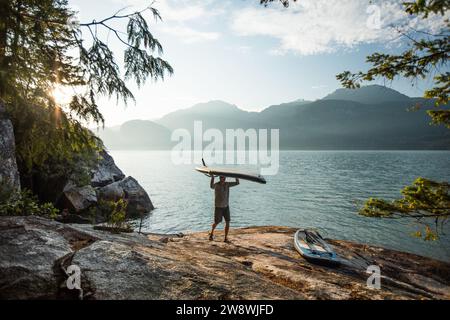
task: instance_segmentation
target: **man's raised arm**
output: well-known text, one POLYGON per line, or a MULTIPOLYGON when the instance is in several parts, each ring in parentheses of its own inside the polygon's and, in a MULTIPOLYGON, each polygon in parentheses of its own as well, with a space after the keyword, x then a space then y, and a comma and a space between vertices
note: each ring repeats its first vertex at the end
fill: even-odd
POLYGON ((210 186, 211 189, 214 189, 214 175, 211 175, 210 186))
POLYGON ((239 185, 240 183, 238 178, 235 178, 235 182, 230 182, 229 185, 231 187, 239 185))

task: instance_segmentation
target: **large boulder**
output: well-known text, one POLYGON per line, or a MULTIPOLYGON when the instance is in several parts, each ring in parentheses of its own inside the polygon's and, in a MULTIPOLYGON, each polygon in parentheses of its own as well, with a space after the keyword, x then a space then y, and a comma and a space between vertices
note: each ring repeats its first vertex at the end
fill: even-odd
POLYGON ((92 175, 91 182, 92 187, 102 187, 125 178, 125 176, 121 170, 117 167, 113 158, 105 151, 103 150, 99 153, 100 159, 96 167, 91 170, 92 175))
POLYGON ((88 208, 97 203, 97 197, 95 189, 90 185, 83 186, 79 187, 71 182, 69 182, 64 189, 61 197, 59 201, 59 205, 77 213, 81 213, 87 210, 88 208))
POLYGON ((1 217, 0 223, 0 299, 42 299, 57 298, 59 284, 58 278, 55 274, 56 262, 72 252, 69 242, 57 231, 58 224, 42 218, 14 217, 1 217))
POLYGON ((98 190, 97 196, 99 200, 112 201, 116 201, 119 199, 126 199, 128 203, 127 209, 127 213, 129 217, 137 216, 143 213, 147 213, 154 209, 154 207, 147 193, 137 181, 132 177, 130 176, 126 178, 103 187, 98 190))
POLYGON ((89 208, 98 208, 97 213, 95 218, 96 222, 105 222, 108 215, 103 212, 104 208, 100 201, 116 201, 120 199, 126 199, 128 203, 127 210, 128 217, 139 217, 142 213, 147 213, 154 209, 153 205, 147 193, 133 177, 126 177, 121 170, 117 167, 113 159, 107 152, 103 150, 99 154, 99 160, 95 166, 84 163, 79 163, 91 172, 91 180, 84 185, 75 182, 76 178, 70 178, 63 190, 58 202, 58 206, 63 209, 68 209, 71 214, 85 215, 90 212, 89 208))
POLYGON ((7 117, 5 108, 0 102, 0 186, 5 186, 13 190, 10 191, 16 191, 20 190, 20 180, 19 173, 16 161, 15 152, 15 140, 13 128, 12 124, 9 118, 7 117))
POLYGON ((155 257, 149 261, 148 257, 139 252, 134 250, 132 246, 114 241, 101 241, 97 241, 91 245, 76 252, 71 263, 80 267, 84 282, 82 283, 83 289, 86 294, 91 294, 97 299, 101 300, 105 299, 109 300, 140 299, 170 299, 169 291, 166 293, 160 289, 170 286, 171 282, 181 278, 182 274, 178 271, 173 272, 165 269, 161 262, 162 258, 155 257))

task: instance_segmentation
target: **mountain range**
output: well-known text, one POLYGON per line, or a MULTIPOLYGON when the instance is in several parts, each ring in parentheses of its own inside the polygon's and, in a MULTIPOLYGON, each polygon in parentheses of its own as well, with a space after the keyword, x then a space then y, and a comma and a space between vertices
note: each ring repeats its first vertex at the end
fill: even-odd
POLYGON ((434 102, 423 98, 412 98, 384 86, 372 85, 353 90, 347 89, 339 89, 320 100, 312 101, 298 100, 268 107, 260 112, 248 112, 226 102, 217 100, 197 104, 189 108, 170 113, 155 121, 143 120, 134 120, 126 122, 119 127, 109 128, 100 131, 99 134, 108 149, 124 149, 163 150, 172 148, 175 143, 170 140, 172 130, 183 127, 192 133, 194 121, 202 120, 203 130, 214 128, 221 130, 242 128, 269 129, 280 129, 280 149, 287 149, 442 149, 450 149, 450 131, 442 126, 430 125, 430 118, 425 111, 433 108, 434 102), (419 105, 420 109, 413 111, 408 110, 419 105))

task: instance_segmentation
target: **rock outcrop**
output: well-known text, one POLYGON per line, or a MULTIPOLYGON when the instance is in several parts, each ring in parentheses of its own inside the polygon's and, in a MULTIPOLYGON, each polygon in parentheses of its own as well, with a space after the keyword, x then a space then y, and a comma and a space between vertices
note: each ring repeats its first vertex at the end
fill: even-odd
MULTIPOLYGON (((99 158, 98 164, 88 169, 91 175, 90 184, 79 186, 71 180, 68 181, 58 202, 58 207, 67 208, 71 212, 80 215, 85 215, 89 209, 99 204, 99 201, 116 201, 120 199, 126 199, 128 203, 127 210, 128 217, 136 217, 149 212, 154 209, 153 205, 147 193, 134 178, 130 176, 126 177, 123 173, 116 165, 112 157, 106 151, 102 151, 98 154, 99 158)), ((99 223, 104 221, 100 215, 98 221, 99 223)), ((84 163, 79 166, 86 166, 84 163)))
POLYGON ((127 199, 128 202, 127 211, 128 216, 135 216, 138 214, 149 212, 149 211, 154 209, 153 205, 147 193, 146 192, 133 177, 128 177, 121 180, 108 185, 103 187, 98 190, 98 198, 104 200, 116 200, 120 198, 127 199))
POLYGON ((0 299, 10 298, 21 299, 29 299, 56 298, 55 294, 58 290, 59 283, 58 278, 55 272, 55 267, 63 257, 67 256, 73 252, 69 243, 54 226, 46 223, 47 221, 36 219, 6 218, 2 217, 0 220, 1 239, 0 250, 0 299), (34 222, 38 224, 33 227, 34 222))
POLYGON ((94 205, 98 202, 96 191, 91 185, 89 185, 78 187, 71 182, 69 182, 64 189, 61 198, 59 202, 60 206, 68 209, 73 212, 77 213, 86 211, 89 208, 94 205))
POLYGON ((0 299, 37 299, 41 298, 62 299, 72 298, 97 299, 450 299, 450 264, 415 255, 346 241, 334 240, 329 241, 345 262, 341 267, 333 268, 311 264, 298 255, 293 246, 294 229, 282 227, 260 227, 237 229, 230 231, 231 244, 207 240, 207 233, 196 233, 185 235, 168 235, 116 234, 95 230, 90 225, 68 225, 37 217, 0 217, 0 299), (68 265, 77 265, 81 271, 81 290, 68 290, 66 284, 68 265), (368 275, 366 271, 368 265, 378 265, 381 269, 381 290, 371 289, 366 286, 368 275))
POLYGON ((3 185, 4 187, 12 189, 11 191, 15 191, 20 190, 20 180, 19 173, 16 161, 15 152, 15 140, 13 128, 12 124, 9 118, 7 117, 5 108, 0 102, 0 185, 3 185))
POLYGON ((107 185, 123 179, 126 177, 121 170, 117 167, 113 159, 106 151, 102 150, 99 154, 100 160, 97 165, 97 166, 91 169, 92 178, 91 179, 91 185, 94 187, 103 187, 107 185))
MULTIPOLYGON (((134 178, 125 176, 123 172, 117 167, 112 157, 104 150, 98 153, 99 161, 94 165, 89 165, 85 163, 80 163, 79 166, 88 170, 90 174, 90 181, 85 185, 80 185, 70 178, 64 177, 63 181, 56 183, 60 186, 52 190, 57 198, 57 205, 62 209, 67 209, 73 214, 84 216, 89 213, 89 209, 98 205, 100 200, 117 200, 121 198, 127 199, 128 203, 127 212, 130 217, 135 217, 148 212, 154 209, 153 205, 147 193, 134 178)), ((15 155, 15 138, 12 124, 6 113, 4 106, 0 103, 0 191, 2 194, 20 190, 20 178, 15 155)), ((99 217, 99 222, 103 222, 105 217, 99 217)), ((78 221, 85 221, 82 217, 78 221)))

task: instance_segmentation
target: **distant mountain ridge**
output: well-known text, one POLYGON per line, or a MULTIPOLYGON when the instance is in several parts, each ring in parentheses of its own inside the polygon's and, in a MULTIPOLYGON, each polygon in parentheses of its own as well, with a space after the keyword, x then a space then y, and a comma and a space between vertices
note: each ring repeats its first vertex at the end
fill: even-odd
POLYGON ((151 121, 145 120, 132 120, 124 123, 118 128, 106 128, 99 133, 100 136, 107 148, 112 149, 140 149, 163 150, 169 147, 171 132, 168 128, 151 121))
POLYGON ((117 130, 106 129, 99 134, 108 148, 113 149, 171 149, 175 143, 170 141, 171 131, 178 128, 184 128, 192 133, 194 121, 202 120, 203 130, 214 128, 221 130, 242 128, 269 129, 280 129, 280 149, 450 149, 450 130, 440 126, 429 126, 430 119, 425 110, 433 108, 433 101, 417 98, 411 98, 392 89, 376 85, 372 85, 353 90, 339 89, 320 100, 312 101, 298 100, 268 107, 260 112, 248 112, 240 109, 235 105, 217 100, 197 104, 189 108, 175 111, 166 115, 157 121, 139 120, 128 121, 117 130), (419 111, 409 112, 406 110, 418 103, 424 105, 419 111))
POLYGON ((377 104, 386 102, 401 101, 407 101, 411 98, 392 89, 384 86, 376 85, 372 85, 370 86, 366 86, 355 90, 351 89, 341 88, 326 96, 321 100, 338 100, 353 101, 362 103, 367 104, 377 104))

